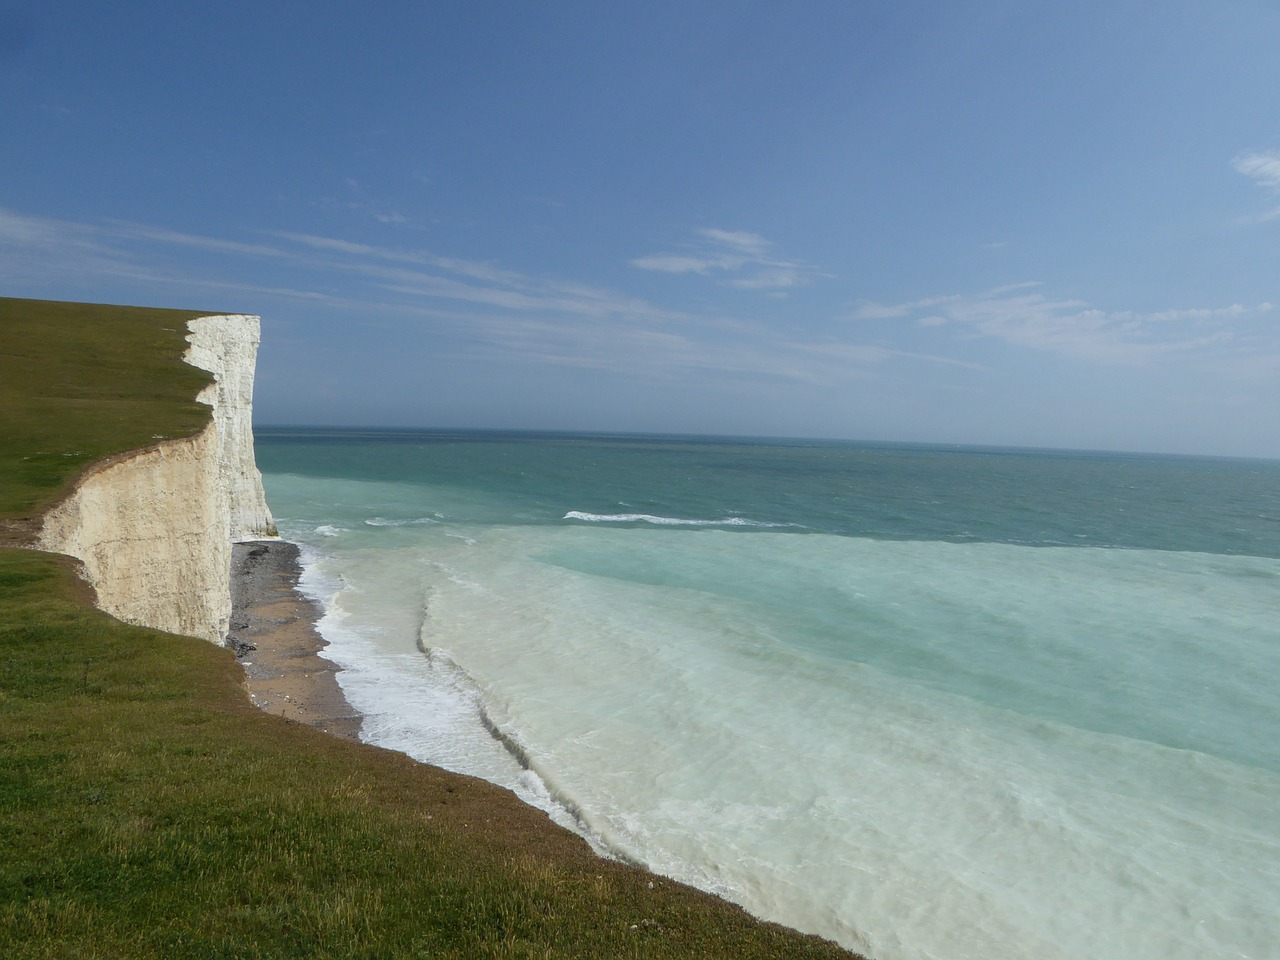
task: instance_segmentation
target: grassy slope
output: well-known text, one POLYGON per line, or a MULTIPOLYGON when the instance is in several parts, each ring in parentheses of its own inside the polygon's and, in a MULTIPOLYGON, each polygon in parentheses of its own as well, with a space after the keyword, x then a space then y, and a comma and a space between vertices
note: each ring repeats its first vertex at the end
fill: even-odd
MULTIPOLYGON (((32 957, 496 957, 762 957, 795 958, 848 956, 830 944, 753 920, 730 904, 631 868, 596 858, 580 840, 489 784, 415 764, 399 754, 341 741, 258 711, 246 701, 231 654, 203 642, 121 624, 90 607, 65 558, 17 550, 0 553, 0 957, 32 957)), ((0 420, 39 415, 40 422, 0 427, 0 517, 23 517, 55 498, 86 460, 200 428, 202 410, 189 402, 204 378, 174 362, 181 348, 182 313, 0 300, 0 420)))

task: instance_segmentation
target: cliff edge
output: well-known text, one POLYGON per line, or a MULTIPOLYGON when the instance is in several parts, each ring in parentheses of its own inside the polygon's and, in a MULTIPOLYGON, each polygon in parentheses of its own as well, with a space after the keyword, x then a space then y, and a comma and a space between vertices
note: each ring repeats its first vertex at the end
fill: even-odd
POLYGON ((163 441, 92 467, 80 480, 72 494, 45 514, 37 545, 42 549, 70 555, 81 561, 86 579, 96 589, 100 608, 123 621, 222 643, 228 632, 230 609, 231 542, 276 535, 254 458, 251 420, 253 380, 260 334, 260 318, 243 314, 199 317, 188 323, 186 362, 211 373, 215 380, 195 398, 211 407, 210 422, 195 436, 163 441))

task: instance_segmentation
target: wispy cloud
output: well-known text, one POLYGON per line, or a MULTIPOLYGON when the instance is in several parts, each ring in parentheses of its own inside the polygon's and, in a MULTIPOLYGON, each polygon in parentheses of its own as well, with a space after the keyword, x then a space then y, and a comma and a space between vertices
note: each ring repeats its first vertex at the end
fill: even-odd
POLYGON ((854 312, 853 320, 905 320, 919 327, 953 329, 963 337, 986 336, 1014 345, 1102 364, 1138 364, 1201 351, 1227 349, 1236 339, 1235 322, 1256 317, 1273 310, 1270 303, 1247 305, 1237 303, 1217 308, 1178 308, 1152 312, 1101 309, 1079 299, 1054 299, 1037 291, 1038 283, 1023 283, 999 287, 973 295, 954 294, 922 298, 899 304, 862 303, 854 312))
MULTIPOLYGON (((1254 151, 1241 153, 1233 159, 1232 164, 1235 170, 1247 177, 1273 197, 1280 197, 1280 151, 1254 151)), ((1280 217, 1280 204, 1256 218, 1262 221, 1272 220, 1280 217)))
MULTIPOLYGON (((816 383, 836 383, 892 363, 954 363, 945 357, 837 336, 803 338, 790 325, 774 321, 767 309, 753 316, 672 309, 631 294, 576 281, 520 273, 489 262, 446 256, 429 250, 372 245, 342 238, 292 232, 274 232, 243 239, 227 239, 120 221, 89 224, 28 216, 0 209, 0 279, 75 277, 78 283, 130 281, 136 290, 164 290, 190 301, 214 291, 221 300, 232 294, 243 302, 236 307, 270 314, 272 302, 291 312, 334 311, 360 318, 383 317, 429 324, 467 357, 614 370, 632 376, 674 380, 695 372, 816 383)), ((741 263, 760 267, 768 258, 768 243, 754 234, 704 230, 704 239, 741 263)), ((763 276, 758 283, 778 284, 782 278, 763 276)), ((736 280, 750 282, 760 274, 745 273, 736 280)))
POLYGON ((765 257, 771 244, 758 234, 742 231, 730 231, 712 228, 699 228, 695 232, 712 241, 740 251, 744 256, 761 258, 765 257))
POLYGON ((133 268, 133 257, 123 245, 111 242, 101 229, 92 225, 52 218, 35 217, 0 207, 0 277, 20 282, 38 279, 52 272, 74 275, 118 275, 133 268))
POLYGON ((637 322, 652 323, 688 322, 692 317, 620 293, 575 282, 530 276, 485 262, 437 255, 429 251, 380 247, 333 238, 293 233, 278 233, 273 235, 322 255, 316 262, 295 252, 294 256, 312 265, 363 277, 383 290, 411 297, 450 300, 523 312, 551 311, 591 318, 629 318, 637 322))
POLYGON ((631 265, 644 270, 676 274, 694 274, 714 278, 723 285, 750 290, 761 290, 777 293, 808 282, 822 274, 815 268, 802 262, 777 258, 770 253, 772 244, 756 233, 709 228, 699 228, 694 231, 698 239, 683 245, 679 251, 654 254, 629 260, 631 265))
POLYGON ((350 256, 362 260, 409 264, 437 269, 487 282, 512 285, 521 283, 524 278, 518 273, 501 269, 490 263, 439 256, 424 250, 408 250, 376 246, 352 242, 337 238, 290 232, 274 232, 272 236, 319 251, 350 256))
POLYGON ((874 365, 896 360, 902 360, 955 367, 977 371, 984 371, 989 369, 982 364, 936 354, 904 350, 876 344, 854 343, 829 339, 817 342, 787 344, 793 350, 810 354, 820 354, 829 359, 859 365, 874 365))
POLYGON ((240 256, 277 258, 287 256, 284 252, 268 245, 231 241, 143 225, 127 221, 108 220, 104 229, 97 231, 102 236, 112 236, 118 239, 148 240, 159 244, 189 247, 209 252, 230 254, 240 256))
POLYGON ((387 208, 370 200, 368 195, 369 191, 363 183, 352 177, 348 177, 342 182, 350 199, 341 199, 330 197, 324 197, 313 202, 314 207, 352 211, 386 225, 402 225, 410 222, 408 217, 396 211, 387 208))
POLYGON ((879 320, 905 317, 924 309, 961 299, 960 295, 929 297, 903 303, 887 305, 867 301, 860 304, 853 314, 853 320, 879 320))
MULTIPOLYGON (((1263 318, 1271 304, 1178 308, 1144 313, 1101 309, 1081 300, 1050 297, 1035 283, 1012 284, 977 293, 924 296, 897 303, 864 302, 851 314, 858 324, 796 323, 795 318, 760 300, 742 314, 665 306, 627 292, 572 280, 522 273, 497 264, 408 247, 378 246, 339 237, 280 231, 225 239, 128 222, 79 223, 0 210, 0 278, 12 287, 36 282, 106 291, 126 281, 130 295, 194 302, 213 293, 237 309, 295 317, 346 316, 356 322, 378 317, 427 325, 453 356, 612 370, 630 377, 672 380, 694 373, 824 384, 882 375, 908 364, 985 374, 990 360, 973 342, 989 339, 1097 363, 1135 365, 1181 355, 1223 365, 1250 356, 1255 370, 1273 369, 1261 360, 1280 351, 1263 318)), ((769 244, 756 234, 707 230, 699 236, 739 266, 713 268, 739 283, 778 284, 782 278, 768 276, 769 244)))

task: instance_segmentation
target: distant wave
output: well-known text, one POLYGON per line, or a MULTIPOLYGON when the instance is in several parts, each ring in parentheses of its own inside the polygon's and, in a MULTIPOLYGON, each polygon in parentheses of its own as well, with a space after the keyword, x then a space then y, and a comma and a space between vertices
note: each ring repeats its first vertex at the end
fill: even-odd
POLYGON ((596 514, 579 511, 569 511, 562 519, 599 523, 644 523, 671 526, 777 528, 798 526, 796 524, 756 521, 738 517, 732 517, 721 519, 689 519, 665 517, 645 514, 596 514))
POLYGON ((375 527, 391 527, 413 525, 435 524, 440 522, 440 519, 428 517, 411 519, 388 519, 380 517, 369 518, 364 520, 364 524, 375 527))

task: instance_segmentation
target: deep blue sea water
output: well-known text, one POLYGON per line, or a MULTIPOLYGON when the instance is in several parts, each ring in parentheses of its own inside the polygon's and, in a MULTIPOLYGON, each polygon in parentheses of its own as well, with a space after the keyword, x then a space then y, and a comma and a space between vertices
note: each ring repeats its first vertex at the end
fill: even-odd
POLYGON ((510 787, 609 851, 736 900, 759 915, 828 936, 878 959, 1280 957, 1280 462, 798 441, 420 431, 258 430, 257 455, 281 532, 305 546, 306 586, 327 605, 323 629, 348 699, 366 716, 366 738, 510 787))

